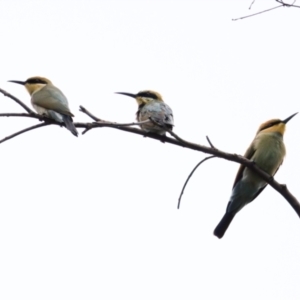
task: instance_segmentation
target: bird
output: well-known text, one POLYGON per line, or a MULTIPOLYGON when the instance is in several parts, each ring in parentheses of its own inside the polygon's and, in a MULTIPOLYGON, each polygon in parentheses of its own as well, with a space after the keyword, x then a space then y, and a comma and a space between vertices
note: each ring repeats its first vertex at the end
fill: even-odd
MULTIPOLYGON (((287 122, 293 118, 297 112, 284 120, 274 119, 267 121, 260 125, 255 137, 245 153, 244 157, 254 162, 261 169, 273 177, 282 163, 286 153, 283 137, 287 122)), ((214 235, 220 238, 222 238, 236 214, 238 212, 246 205, 251 202, 263 191, 267 184, 258 174, 241 164, 240 166, 235 179, 230 199, 227 206, 225 214, 217 226, 214 231, 214 235)))
POLYGON ((19 84, 24 85, 31 97, 31 101, 32 105, 38 114, 51 118, 60 123, 64 123, 66 127, 73 135, 78 136, 78 132, 75 127, 73 123, 72 117, 74 117, 69 108, 68 101, 64 94, 55 86, 54 86, 50 80, 44 77, 35 76, 29 78, 25 81, 9 80, 11 82, 19 84))
POLYGON ((138 122, 146 121, 150 119, 150 122, 143 123, 139 125, 142 130, 149 132, 155 133, 161 135, 165 135, 166 129, 172 130, 174 125, 174 119, 172 110, 163 100, 161 95, 157 92, 149 90, 140 91, 140 92, 136 94, 127 93, 123 92, 118 92, 115 94, 120 94, 128 96, 136 99, 138 106, 138 110, 136 114, 136 118, 138 122))

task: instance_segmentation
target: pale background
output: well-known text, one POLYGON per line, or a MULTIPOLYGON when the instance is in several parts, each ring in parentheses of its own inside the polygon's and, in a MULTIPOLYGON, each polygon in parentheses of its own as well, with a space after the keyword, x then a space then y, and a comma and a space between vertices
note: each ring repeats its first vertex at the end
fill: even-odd
MULTIPOLYGON (((211 234, 225 211, 238 165, 221 159, 208 160, 193 176, 183 197, 181 210, 176 209, 179 193, 189 172, 205 155, 201 153, 109 128, 95 129, 77 139, 64 128, 50 126, 27 133, 0 145, 1 158, 0 239, 0 299, 131 299, 173 299, 300 299, 300 220, 282 196, 269 187, 253 202, 239 213, 221 241, 211 234)), ((278 5, 275 1, 257 0, 252 9, 248 10, 251 1, 169 1, 165 0, 47 1, 0 0, 1 73, 0 86, 30 105, 30 99, 24 87, 6 81, 21 80, 38 75, 47 77, 66 94, 76 121, 91 121, 77 109, 82 104, 100 118, 121 122, 134 121, 137 105, 133 99, 113 94, 118 91, 135 93, 144 89, 158 90, 173 110, 175 118, 175 132, 187 140, 207 145, 205 135, 209 136, 216 147, 229 152, 243 154, 253 138, 260 123, 272 118, 285 118, 300 110, 300 45, 299 40, 300 8, 283 8, 248 19, 232 22, 234 18, 278 5)), ((285 139, 288 154, 275 179, 286 184, 293 194, 300 199, 299 177, 300 115, 288 123, 285 139)), ((0 139, 39 121, 21 118, 0 118, 0 139)), ((0 112, 22 112, 21 108, 11 100, 0 95, 0 112)))

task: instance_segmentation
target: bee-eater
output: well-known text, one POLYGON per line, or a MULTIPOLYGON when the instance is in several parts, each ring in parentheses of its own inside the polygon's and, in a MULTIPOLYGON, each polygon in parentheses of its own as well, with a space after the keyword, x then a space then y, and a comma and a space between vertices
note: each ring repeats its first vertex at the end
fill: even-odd
POLYGON ((160 94, 156 92, 149 90, 145 90, 147 91, 142 91, 136 94, 127 93, 121 92, 117 92, 117 94, 125 95, 136 99, 138 106, 138 110, 136 114, 136 118, 138 122, 142 122, 150 119, 150 121, 145 123, 138 125, 147 132, 151 132, 159 134, 164 135, 166 131, 164 128, 172 129, 174 125, 173 113, 171 109, 163 100, 160 94))
MULTIPOLYGON (((298 113, 295 113, 283 121, 278 119, 272 119, 262 124, 259 128, 254 139, 244 155, 248 159, 256 163, 259 168, 272 176, 274 176, 283 161, 286 151, 283 140, 283 136, 285 131, 286 123, 298 113)), ((267 184, 259 175, 245 166, 241 165, 235 179, 232 192, 225 214, 213 232, 218 238, 222 238, 234 217, 243 207, 254 200, 263 190, 267 184)))
POLYGON ((44 115, 55 120, 60 123, 64 123, 66 127, 73 135, 77 136, 78 133, 73 123, 72 117, 74 117, 69 108, 68 101, 64 94, 56 87, 52 83, 49 79, 42 77, 30 77, 25 81, 20 81, 12 80, 8 81, 19 84, 24 85, 31 97, 31 101, 32 105, 38 114, 44 115))

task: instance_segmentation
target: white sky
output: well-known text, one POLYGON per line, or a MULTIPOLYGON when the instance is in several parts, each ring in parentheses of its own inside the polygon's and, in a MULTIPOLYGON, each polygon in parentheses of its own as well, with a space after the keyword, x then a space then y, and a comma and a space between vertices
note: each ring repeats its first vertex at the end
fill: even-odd
MULTIPOLYGON (((196 152, 109 128, 96 129, 76 138, 64 128, 49 126, 22 135, 1 145, 0 254, 0 299, 104 299, 157 300, 240 299, 300 299, 300 219, 281 195, 269 187, 253 202, 238 214, 221 241, 211 234, 225 211, 238 165, 221 159, 208 160, 193 176, 183 197, 181 210, 176 209, 179 193, 189 172, 206 155, 196 152)), ((113 94, 118 91, 135 93, 144 89, 157 90, 172 108, 175 116, 175 132, 187 140, 207 145, 205 135, 209 136, 215 146, 224 151, 243 154, 253 138, 260 123, 272 118, 285 118, 300 110, 300 55, 299 31, 300 25, 300 8, 283 8, 255 17, 235 22, 230 19, 277 5, 274 1, 256 0, 252 10, 248 10, 251 1, 169 1, 165 0, 115 1, 46 1, 0 0, 1 73, 0 86, 30 105, 30 98, 23 86, 7 83, 7 80, 22 80, 38 75, 51 79, 67 96, 76 121, 91 121, 77 110, 81 104, 101 118, 119 122, 134 121, 137 105, 133 99, 113 94)), ((287 156, 275 179, 287 185, 291 192, 300 199, 299 174, 300 116, 296 116, 288 125, 285 137, 287 156)), ((34 124, 36 120, 20 118, 0 118, 0 138, 34 124)), ((0 95, 0 112, 22 112, 21 108, 11 100, 0 95)))

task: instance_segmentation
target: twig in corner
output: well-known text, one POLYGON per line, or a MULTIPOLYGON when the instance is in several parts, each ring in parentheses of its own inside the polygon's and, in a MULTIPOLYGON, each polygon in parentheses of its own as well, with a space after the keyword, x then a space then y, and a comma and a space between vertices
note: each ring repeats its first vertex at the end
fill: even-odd
POLYGON ((273 10, 284 6, 283 4, 263 11, 260 11, 260 12, 249 15, 242 17, 234 19, 231 20, 234 21, 235 21, 243 19, 257 15, 273 10))
MULTIPOLYGON (((235 21, 243 19, 257 15, 270 11, 276 9, 280 7, 293 7, 300 8, 300 6, 293 4, 297 1, 295 0, 294 0, 292 4, 290 4, 286 3, 281 0, 275 0, 276 2, 281 4, 281 5, 268 9, 258 12, 253 14, 238 18, 234 19, 231 20, 234 21, 235 21)), ((253 0, 249 8, 250 9, 255 1, 256 0, 253 0)))
POLYGON ((289 7, 295 7, 300 8, 300 6, 296 5, 293 4, 297 1, 295 0, 294 0, 292 4, 290 4, 286 3, 281 0, 274 0, 279 3, 280 3, 284 6, 289 7))

